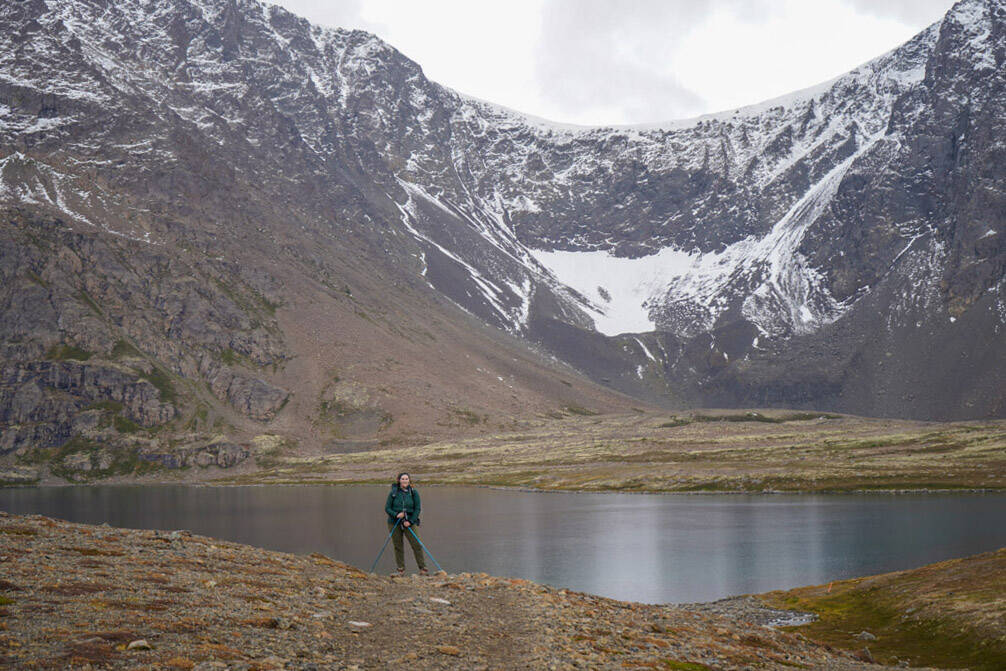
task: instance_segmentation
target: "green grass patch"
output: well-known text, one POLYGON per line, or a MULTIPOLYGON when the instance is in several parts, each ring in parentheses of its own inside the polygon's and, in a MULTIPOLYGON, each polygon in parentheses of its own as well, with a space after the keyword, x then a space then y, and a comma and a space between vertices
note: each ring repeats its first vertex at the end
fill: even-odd
POLYGON ((5 606, 14 604, 16 602, 12 599, 7 597, 1 596, 0 597, 0 606, 5 606))
POLYGON ((129 357, 141 357, 142 353, 128 341, 124 339, 118 339, 113 348, 111 353, 112 359, 117 359, 129 357))
POLYGON ((770 417, 757 412, 747 412, 742 414, 709 415, 697 414, 692 416, 693 421, 698 422, 753 422, 776 423, 782 423, 786 420, 780 418, 770 417))
POLYGON ((26 274, 32 281, 47 289, 49 288, 49 283, 44 280, 35 272, 29 269, 26 274))
POLYGON ((243 286, 243 291, 218 277, 210 275, 209 279, 236 305, 249 315, 274 317, 277 308, 282 304, 270 301, 256 290, 243 286))
POLYGON ((872 655, 879 663, 893 665, 904 659, 914 666, 929 666, 948 669, 968 668, 974 671, 999 671, 1006 656, 1006 644, 1002 639, 992 640, 972 634, 949 616, 941 619, 912 620, 899 609, 885 602, 887 597, 881 589, 852 589, 818 598, 788 596, 780 601, 785 608, 816 613, 819 619, 812 623, 793 628, 813 640, 845 650, 858 651, 864 647, 864 642, 854 638, 857 632, 868 631, 878 638, 867 643, 872 655))
POLYGON ((567 405, 562 409, 566 412, 574 415, 585 416, 595 416, 599 414, 598 412, 578 405, 567 405))
POLYGON ((112 413, 120 413, 123 407, 121 403, 110 400, 104 400, 91 403, 84 409, 89 410, 100 410, 112 413))
POLYGON ((841 415, 827 413, 807 412, 800 412, 783 415, 780 419, 785 422, 792 421, 806 421, 818 419, 840 419, 841 415))
POLYGON ((690 662, 685 662, 674 660, 664 660, 665 668, 677 671, 709 671, 711 668, 703 664, 690 662))
POLYGON ((201 425, 205 427, 208 423, 209 409, 204 405, 200 404, 193 413, 186 425, 187 430, 196 430, 201 425))
POLYGON ((264 312, 265 312, 270 316, 275 316, 276 309, 282 305, 282 303, 271 301, 258 292, 253 290, 252 289, 252 294, 255 299, 261 306, 264 312))
POLYGON ((92 357, 95 353, 68 344, 62 343, 51 348, 46 354, 46 359, 59 361, 68 360, 86 361, 92 357))
POLYGON ((658 425, 658 428, 672 428, 687 425, 692 423, 692 421, 685 418, 674 417, 658 425))
POLYGON ((174 402, 177 397, 174 387, 168 374, 159 368, 155 368, 149 373, 144 373, 143 378, 149 381, 160 393, 160 398, 162 402, 174 402))
POLYGON ((93 312, 99 316, 103 316, 103 312, 100 307, 88 293, 84 290, 80 290, 76 296, 89 307, 93 312))
POLYGON ((120 433, 136 433, 144 430, 144 428, 135 422, 126 417, 117 414, 113 418, 113 427, 120 433))

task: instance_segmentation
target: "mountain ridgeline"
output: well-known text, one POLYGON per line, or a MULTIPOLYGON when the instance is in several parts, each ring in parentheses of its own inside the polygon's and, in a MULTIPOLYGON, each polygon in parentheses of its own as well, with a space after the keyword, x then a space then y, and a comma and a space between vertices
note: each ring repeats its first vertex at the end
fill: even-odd
POLYGON ((126 472, 136 464, 228 466, 287 442, 325 451, 515 425, 527 413, 616 411, 638 406, 776 406, 928 419, 1000 418, 1006 410, 1006 229, 1006 4, 1001 0, 964 0, 906 44, 830 82, 776 100, 694 119, 633 127, 584 128, 550 124, 465 96, 426 79, 420 67, 370 33, 316 27, 282 9, 250 0, 13 0, 0 7, 0 423, 0 454, 14 455, 26 469, 42 451, 78 472, 126 472), (281 440, 248 442, 262 433, 286 436, 281 440))

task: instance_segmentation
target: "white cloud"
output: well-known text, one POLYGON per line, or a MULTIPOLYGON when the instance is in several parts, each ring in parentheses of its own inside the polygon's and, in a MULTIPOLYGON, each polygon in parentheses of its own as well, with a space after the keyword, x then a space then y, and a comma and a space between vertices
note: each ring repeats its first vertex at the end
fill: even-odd
POLYGON ((355 28, 371 31, 378 27, 363 20, 361 13, 362 9, 362 0, 340 0, 336 2, 329 2, 317 0, 265 0, 271 3, 277 4, 298 15, 307 18, 313 23, 332 27, 355 28))
POLYGON ((886 18, 856 13, 840 0, 816 0, 812 3, 791 0, 772 3, 780 9, 756 23, 721 8, 709 14, 704 21, 680 41, 673 66, 682 83, 701 92, 707 103, 707 113, 754 103, 814 85, 844 73, 910 39, 922 27, 908 25, 886 18))
POLYGON ((940 20, 953 4, 953 0, 848 0, 849 4, 858 11, 884 18, 889 18, 897 20, 908 25, 925 26, 940 20))
POLYGON ((906 41, 948 9, 952 0, 636 0, 627 3, 608 0, 511 0, 505 3, 485 3, 466 0, 341 0, 280 0, 279 4, 320 24, 373 31, 420 65, 429 78, 468 94, 557 121, 596 125, 669 120, 753 103, 827 80, 906 41))

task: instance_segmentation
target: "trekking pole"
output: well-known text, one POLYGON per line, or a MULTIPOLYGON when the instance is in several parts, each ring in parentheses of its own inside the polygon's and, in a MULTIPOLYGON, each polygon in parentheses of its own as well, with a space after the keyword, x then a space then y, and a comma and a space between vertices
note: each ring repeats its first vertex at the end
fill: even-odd
POLYGON ((396 521, 395 525, 389 534, 377 557, 374 561, 370 570, 370 573, 373 573, 376 566, 394 532, 397 528, 399 523, 401 522, 401 517, 396 521))
POLYGON ((411 527, 405 527, 413 536, 417 541, 436 566, 439 572, 444 570, 442 568, 433 556, 419 538, 414 532, 411 527))

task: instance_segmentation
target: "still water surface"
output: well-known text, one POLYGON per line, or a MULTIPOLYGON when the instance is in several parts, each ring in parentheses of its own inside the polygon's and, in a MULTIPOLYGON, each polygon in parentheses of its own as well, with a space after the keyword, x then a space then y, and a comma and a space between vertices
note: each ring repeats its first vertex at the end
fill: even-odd
MULTIPOLYGON (((517 577, 622 599, 650 602, 701 601, 901 569, 1006 546, 1006 494, 847 495, 659 495, 538 493, 477 488, 421 487, 423 507, 420 537, 448 572, 470 571, 517 577)), ((0 489, 0 510, 16 513, 38 513, 67 520, 132 528, 177 529, 295 553, 319 552, 366 569, 371 565, 387 534, 383 509, 387 486, 272 486, 254 487, 118 486, 0 489)), ((394 566, 389 546, 376 570, 390 573, 394 566)), ((407 567, 415 568, 410 549, 406 544, 407 567)))

